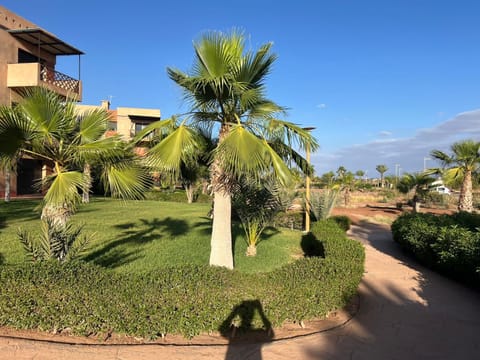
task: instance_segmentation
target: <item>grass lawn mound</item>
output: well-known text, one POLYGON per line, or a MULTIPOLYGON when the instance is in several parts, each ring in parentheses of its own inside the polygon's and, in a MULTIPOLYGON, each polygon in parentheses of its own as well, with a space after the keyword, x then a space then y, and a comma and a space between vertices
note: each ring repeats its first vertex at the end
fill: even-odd
POLYGON ((235 251, 236 270, 208 267, 202 248, 208 256, 209 228, 205 216, 209 205, 197 204, 192 205, 155 202, 136 202, 126 211, 118 202, 103 200, 82 209, 77 216, 91 219, 84 228, 95 227, 109 229, 111 222, 117 224, 114 236, 101 232, 102 241, 95 242, 81 260, 62 264, 55 262, 28 263, 20 258, 15 248, 10 252, 5 250, 13 224, 21 218, 27 227, 35 218, 25 218, 25 212, 19 212, 16 216, 7 216, 2 231, 2 246, 0 250, 4 257, 4 263, 0 267, 0 327, 38 331, 107 339, 113 335, 130 337, 143 342, 178 334, 188 339, 201 334, 215 333, 228 334, 233 330, 239 333, 258 330, 270 330, 289 323, 324 317, 345 305, 356 293, 363 271, 364 252, 360 244, 348 238, 334 221, 322 221, 314 224, 311 235, 302 236, 300 232, 272 230, 259 246, 259 255, 264 253, 264 258, 239 260, 245 258, 241 239, 236 240, 235 251), (117 209, 110 212, 98 211, 101 207, 117 209), (166 252, 157 261, 155 255, 161 253, 166 252), (298 257, 303 252, 312 256, 298 257), (311 254, 308 249, 314 249, 316 254, 311 254), (269 259, 276 256, 285 260, 269 259), (167 217, 158 215, 169 212, 167 217), (162 263, 171 258, 172 262, 162 263))

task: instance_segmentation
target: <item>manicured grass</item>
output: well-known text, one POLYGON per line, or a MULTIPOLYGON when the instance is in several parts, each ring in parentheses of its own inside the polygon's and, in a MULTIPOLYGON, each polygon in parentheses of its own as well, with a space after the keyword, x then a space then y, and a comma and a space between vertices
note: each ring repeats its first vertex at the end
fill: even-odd
MULTIPOLYGON (((211 221, 207 216, 211 204, 191 204, 150 200, 125 202, 106 198, 94 198, 90 204, 80 206, 73 219, 78 224, 84 224, 84 233, 95 234, 87 250, 83 256, 84 260, 121 272, 141 273, 160 268, 189 264, 200 265, 209 263, 211 221)), ((295 256, 303 254, 300 248, 301 233, 297 231, 268 229, 263 236, 263 241, 259 244, 257 257, 245 257, 246 246, 243 236, 243 230, 239 224, 234 224, 233 234, 235 242, 235 268, 242 272, 259 272, 270 271, 292 261, 295 256)), ((6 264, 16 264, 26 261, 22 247, 17 238, 17 229, 21 227, 33 231, 38 231, 40 226, 38 205, 40 201, 28 200, 21 200, 0 204, 0 259, 6 264)))

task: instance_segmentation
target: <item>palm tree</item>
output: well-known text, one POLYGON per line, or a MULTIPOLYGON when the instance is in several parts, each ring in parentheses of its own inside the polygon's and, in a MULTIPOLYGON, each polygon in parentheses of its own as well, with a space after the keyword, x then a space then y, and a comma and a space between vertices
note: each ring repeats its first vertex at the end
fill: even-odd
POLYGON ((383 188, 385 186, 384 179, 384 174, 387 170, 388 172, 388 167, 385 165, 381 164, 376 166, 376 170, 380 173, 381 177, 381 187, 383 188))
POLYGON ((362 170, 357 170, 355 173, 355 175, 359 178, 357 179, 362 180, 364 178, 365 174, 366 173, 362 170))
POLYGON ((426 173, 405 173, 400 180, 397 186, 398 190, 402 193, 407 194, 413 190, 412 205, 414 212, 419 212, 420 206, 420 198, 424 197, 425 194, 428 190, 428 186, 435 180, 426 173))
MULTIPOLYGON (((306 164, 305 160, 291 148, 296 145, 303 151, 309 145, 312 152, 319 146, 309 132, 294 124, 278 119, 278 115, 284 113, 284 109, 265 97, 265 80, 276 58, 271 52, 271 44, 262 45, 257 52, 245 51, 244 36, 236 32, 228 34, 213 32, 205 34, 199 41, 194 43, 195 56, 193 68, 188 74, 173 68, 167 68, 168 76, 182 88, 185 98, 191 106, 189 116, 180 126, 148 152, 148 163, 162 170, 179 172, 182 157, 191 157, 198 147, 197 137, 189 125, 193 124, 201 127, 218 130, 218 142, 211 155, 210 176, 214 199, 210 261, 211 265, 233 268, 231 225, 231 204, 232 188, 235 183, 235 179, 242 175, 249 175, 258 181, 266 173, 271 172, 283 183, 289 183, 290 171, 284 160, 291 159, 306 164)), ((308 166, 305 170, 311 170, 308 166)))
POLYGON ((463 177, 462 185, 461 186, 458 205, 458 210, 461 211, 473 212, 472 177, 476 171, 477 172, 480 166, 480 142, 472 140, 465 140, 454 143, 451 147, 452 155, 449 155, 439 150, 434 150, 431 152, 431 156, 441 161, 443 167, 447 169, 446 176, 463 177))
MULTIPOLYGON (((16 172, 17 162, 20 157, 20 151, 17 150, 12 153, 8 155, 0 153, 0 168, 3 170, 5 187, 4 200, 5 202, 9 202, 11 198, 11 175, 16 172)), ((20 115, 15 107, 0 106, 0 121, 16 121, 20 115)))
MULTIPOLYGON (((51 174, 42 179, 42 186, 47 190, 43 199, 42 218, 55 226, 64 228, 80 199, 80 189, 87 189, 90 180, 81 172, 85 164, 100 163, 103 169, 102 179, 113 196, 128 198, 141 197, 147 183, 147 174, 143 168, 137 165, 133 156, 125 152, 125 147, 118 137, 105 137, 98 135, 108 120, 108 113, 103 110, 96 110, 79 117, 75 110, 75 104, 44 88, 35 88, 27 93, 23 100, 18 105, 16 116, 0 117, 0 156, 13 158, 19 152, 42 161, 51 170, 51 174)), ((1 113, 8 111, 2 108, 1 113)))

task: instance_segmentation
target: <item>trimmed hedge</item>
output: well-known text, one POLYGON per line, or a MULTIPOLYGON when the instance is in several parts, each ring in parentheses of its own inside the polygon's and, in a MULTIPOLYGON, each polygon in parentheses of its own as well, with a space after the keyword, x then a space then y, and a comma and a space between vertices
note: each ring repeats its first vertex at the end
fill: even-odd
POLYGON ((348 216, 342 215, 334 215, 336 216, 331 216, 330 219, 334 220, 345 232, 349 230, 351 226, 351 220, 348 216))
POLYGON ((422 263, 448 276, 473 286, 480 286, 480 234, 479 230, 480 224, 480 215, 462 212, 451 215, 415 214, 405 214, 399 217, 392 225, 393 238, 406 250, 411 253, 422 263))
MULTIPOLYGON (((231 325, 225 319, 236 321, 232 316, 232 309, 253 307, 260 303, 271 326, 279 326, 287 320, 296 321, 325 316, 331 311, 345 305, 355 293, 363 272, 364 251, 360 244, 347 238, 342 230, 332 221, 321 221, 313 226, 312 233, 322 244, 325 257, 313 257, 300 259, 273 272, 253 275, 209 266, 185 266, 160 270, 143 274, 119 274, 88 263, 76 262, 61 264, 57 262, 43 262, 18 266, 0 266, 0 282, 2 286, 0 293, 0 326, 47 331, 66 331, 83 336, 98 335, 112 332, 151 339, 173 333, 190 338, 200 333, 219 330, 224 331, 231 325)), ((256 312, 252 322, 255 328, 265 326, 263 318, 256 312)))

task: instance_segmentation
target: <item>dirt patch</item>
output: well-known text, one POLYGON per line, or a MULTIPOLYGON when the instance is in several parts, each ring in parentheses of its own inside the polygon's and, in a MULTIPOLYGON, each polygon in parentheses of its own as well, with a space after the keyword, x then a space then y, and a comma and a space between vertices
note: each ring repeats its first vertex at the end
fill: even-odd
MULTIPOLYGON (((368 204, 364 204, 349 208, 341 207, 333 209, 332 214, 335 215, 346 215, 351 219, 353 224, 358 225, 366 221, 383 224, 390 224, 400 215, 406 212, 411 212, 412 208, 405 205, 402 209, 398 209, 395 204, 377 203, 370 203, 368 204)), ((447 209, 421 208, 421 213, 446 214, 450 214, 454 211, 447 209)))

